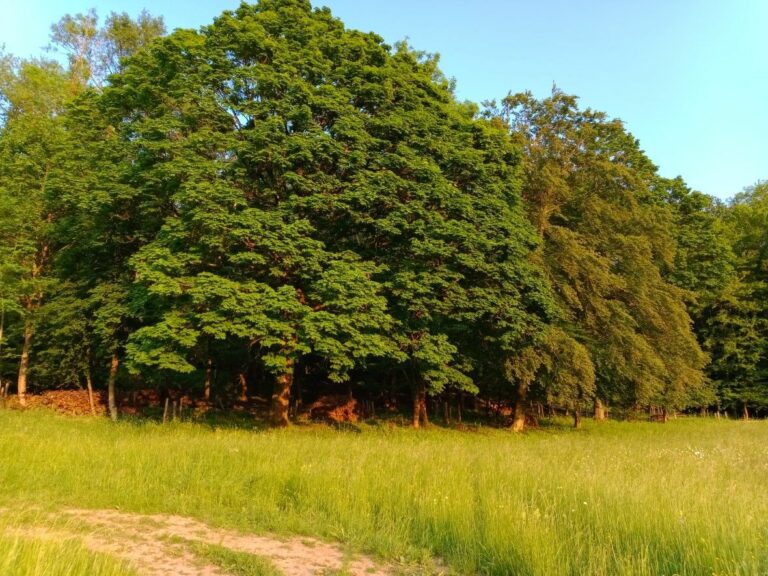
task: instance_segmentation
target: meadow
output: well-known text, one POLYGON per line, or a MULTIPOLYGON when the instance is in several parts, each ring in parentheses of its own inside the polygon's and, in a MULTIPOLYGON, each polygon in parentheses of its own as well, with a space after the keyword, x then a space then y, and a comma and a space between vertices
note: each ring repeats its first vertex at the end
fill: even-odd
POLYGON ((0 572, 4 574, 94 574, 113 576, 133 574, 125 564, 85 550, 76 543, 42 540, 26 529, 46 514, 71 507, 185 515, 218 526, 250 532, 319 537, 409 568, 412 573, 444 572, 469 575, 632 574, 646 575, 701 574, 767 574, 768 562, 768 422, 681 418, 664 424, 631 422, 586 423, 579 432, 555 425, 524 434, 486 428, 459 431, 440 428, 416 431, 381 423, 342 430, 313 426, 270 431, 187 422, 163 425, 145 420, 128 420, 113 424, 104 419, 62 417, 46 411, 0 411, 0 572))

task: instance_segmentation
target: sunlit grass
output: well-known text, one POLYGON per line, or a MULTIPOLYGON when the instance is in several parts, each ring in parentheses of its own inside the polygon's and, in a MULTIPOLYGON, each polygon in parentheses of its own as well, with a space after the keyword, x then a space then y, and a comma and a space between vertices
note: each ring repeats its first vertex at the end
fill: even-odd
POLYGON ((466 433, 439 429, 418 432, 390 427, 363 427, 360 434, 313 427, 264 432, 209 427, 185 423, 164 426, 145 422, 111 423, 101 419, 68 419, 46 413, 0 411, 0 505, 11 508, 114 507, 137 512, 166 512, 193 516, 214 524, 248 530, 312 535, 343 541, 352 548, 412 562, 435 555, 463 574, 759 574, 768 573, 768 423, 682 419, 663 424, 624 423, 588 424, 584 431, 557 430, 520 435, 485 429, 466 433))
POLYGON ((88 575, 109 576, 136 576, 136 573, 123 562, 107 555, 86 550, 77 537, 61 537, 61 533, 55 534, 39 528, 30 528, 34 523, 34 514, 11 514, 4 510, 0 516, 0 573, 4 576, 82 576, 88 575))
POLYGON ((268 559, 242 552, 233 551, 225 547, 212 544, 190 543, 190 547, 197 556, 204 559, 221 568, 232 576, 280 576, 281 574, 268 559))

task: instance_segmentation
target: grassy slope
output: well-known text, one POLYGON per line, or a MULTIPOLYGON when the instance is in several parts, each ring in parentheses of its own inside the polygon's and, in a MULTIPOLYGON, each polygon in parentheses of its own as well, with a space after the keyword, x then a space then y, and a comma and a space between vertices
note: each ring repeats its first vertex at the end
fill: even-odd
POLYGON ((450 566, 465 574, 755 574, 768 572, 768 422, 677 420, 666 425, 630 423, 589 424, 585 431, 540 432, 519 436, 501 431, 461 432, 365 428, 361 434, 323 429, 299 429, 271 432, 214 429, 194 424, 166 425, 124 422, 114 426, 105 420, 69 419, 45 413, 0 411, 0 507, 115 507, 140 512, 169 512, 194 516, 221 526, 325 536, 386 557, 415 559, 430 553, 442 556, 450 566))

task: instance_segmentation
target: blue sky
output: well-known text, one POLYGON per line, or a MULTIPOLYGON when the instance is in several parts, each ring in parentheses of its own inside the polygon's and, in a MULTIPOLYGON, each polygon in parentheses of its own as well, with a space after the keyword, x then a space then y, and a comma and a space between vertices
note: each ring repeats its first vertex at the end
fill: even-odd
MULTIPOLYGON (((621 118, 665 176, 682 175, 693 188, 725 199, 760 179, 768 179, 768 0, 524 0, 391 0, 375 2, 363 0, 313 0, 314 5, 327 5, 350 27, 378 32, 390 43, 407 37, 415 48, 441 54, 441 65, 447 76, 456 78, 458 97, 475 101, 503 97, 508 92, 530 90, 538 96, 546 96, 554 82, 565 91, 579 96, 582 104, 621 118)), ((94 6, 102 16, 113 10, 136 14, 144 7, 166 19, 167 27, 196 27, 210 22, 219 12, 236 7, 239 0, 152 0, 0 0, 0 42, 8 51, 21 56, 37 55, 47 42, 50 25, 66 13, 77 13, 94 6)))

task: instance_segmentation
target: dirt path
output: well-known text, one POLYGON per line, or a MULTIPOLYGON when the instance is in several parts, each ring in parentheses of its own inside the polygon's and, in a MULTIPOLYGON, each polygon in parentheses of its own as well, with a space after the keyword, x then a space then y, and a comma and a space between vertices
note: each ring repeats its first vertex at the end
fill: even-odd
POLYGON ((253 554, 268 559, 284 576, 314 576, 336 574, 352 576, 393 576, 394 570, 390 567, 384 567, 365 557, 347 555, 341 548, 315 539, 303 538, 280 539, 267 536, 248 535, 229 530, 214 528, 193 519, 171 515, 142 515, 109 510, 67 509, 58 514, 57 519, 74 520, 82 532, 64 534, 48 530, 24 531, 32 536, 60 539, 78 537, 88 549, 108 554, 127 561, 143 576, 228 576, 224 570, 194 554, 189 543, 213 544, 233 551, 253 554))

